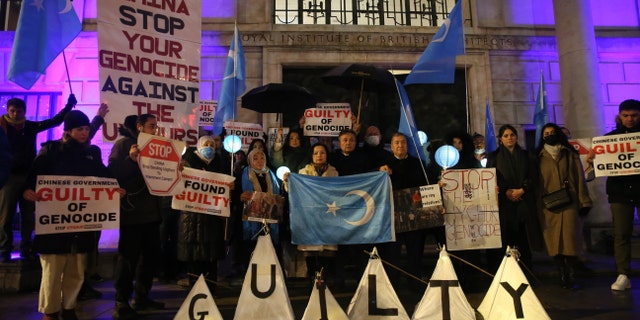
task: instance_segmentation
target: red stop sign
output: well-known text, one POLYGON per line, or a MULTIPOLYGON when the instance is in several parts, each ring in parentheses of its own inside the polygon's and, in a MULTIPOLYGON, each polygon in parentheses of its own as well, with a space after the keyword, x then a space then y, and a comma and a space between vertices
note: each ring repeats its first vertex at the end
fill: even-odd
POLYGON ((180 154, 172 142, 159 137, 152 137, 141 147, 139 157, 139 164, 149 190, 151 194, 158 195, 169 195, 181 180, 179 166, 181 158, 180 154))

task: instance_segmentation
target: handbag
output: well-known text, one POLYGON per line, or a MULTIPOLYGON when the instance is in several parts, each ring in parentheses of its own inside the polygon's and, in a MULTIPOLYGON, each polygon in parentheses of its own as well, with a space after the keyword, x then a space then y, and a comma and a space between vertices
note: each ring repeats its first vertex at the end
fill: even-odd
MULTIPOLYGON (((569 184, 568 178, 565 178, 562 182, 563 186, 558 190, 548 193, 542 196, 542 201, 545 208, 551 211, 556 211, 554 210, 560 209, 572 203, 572 199, 568 188, 569 184)), ((568 176, 569 170, 569 157, 567 160, 567 170, 566 172, 568 176)))

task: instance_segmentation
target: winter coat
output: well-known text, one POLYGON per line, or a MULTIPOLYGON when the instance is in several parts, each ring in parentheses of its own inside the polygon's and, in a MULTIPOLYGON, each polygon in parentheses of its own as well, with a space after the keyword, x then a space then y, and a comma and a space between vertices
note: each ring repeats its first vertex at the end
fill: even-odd
POLYGON ((109 163, 108 167, 112 174, 118 181, 120 187, 126 189, 127 195, 121 199, 120 218, 120 227, 161 222, 161 197, 151 195, 146 185, 138 164, 129 157, 129 152, 132 145, 137 143, 136 138, 128 134, 121 139, 117 141, 112 148, 109 158, 109 163))
MULTIPOLYGON (((185 211, 180 214, 178 225, 178 239, 177 244, 178 260, 187 262, 194 261, 214 261, 220 258, 224 257, 224 236, 226 219, 222 217, 206 214, 190 212, 185 211)), ((216 155, 212 161, 208 164, 197 155, 195 147, 190 147, 185 153, 183 157, 183 162, 185 166, 195 169, 226 174, 230 174, 230 163, 227 157, 223 157, 216 155)))
MULTIPOLYGON (((640 174, 635 175, 619 176, 612 176, 607 178, 606 183, 606 192, 608 196, 608 203, 621 203, 636 206, 640 206, 640 174)), ((640 132, 640 125, 630 129, 620 125, 616 129, 606 134, 607 135, 613 135, 640 132)))
POLYGON ((578 154, 563 146, 555 160, 544 148, 538 153, 539 163, 539 193, 540 197, 539 204, 542 214, 541 220, 544 238, 549 256, 554 256, 559 254, 571 256, 576 256, 581 252, 582 234, 579 211, 583 207, 592 207, 592 202, 588 192, 583 169, 578 154), (568 186, 572 200, 571 204, 563 208, 552 211, 545 208, 542 204, 542 196, 558 190, 563 187, 563 181, 566 177, 568 181, 568 186))
MULTIPOLYGON (((80 144, 73 140, 65 142, 59 141, 50 141, 44 144, 39 154, 36 158, 28 175, 25 188, 35 190, 38 175, 88 176, 105 177, 112 177, 102 162, 100 149, 93 145, 88 147, 80 144)), ((83 253, 95 249, 98 239, 97 232, 72 232, 70 233, 62 233, 38 235, 34 237, 33 247, 36 252, 47 254, 83 253)))

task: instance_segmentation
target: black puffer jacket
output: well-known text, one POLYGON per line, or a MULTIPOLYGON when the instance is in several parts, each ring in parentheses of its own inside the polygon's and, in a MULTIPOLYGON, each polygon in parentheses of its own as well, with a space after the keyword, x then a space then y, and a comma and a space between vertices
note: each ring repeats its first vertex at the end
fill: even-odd
MULTIPOLYGON (((640 205, 640 174, 634 175, 608 177, 606 183, 606 192, 608 195, 608 203, 620 203, 629 204, 637 206, 640 205)), ((616 129, 606 134, 607 135, 613 135, 640 132, 640 124, 632 128, 628 128, 620 125, 616 129)))
MULTIPOLYGON (((178 256, 178 260, 187 262, 192 261, 213 261, 224 256, 224 238, 225 218, 201 213, 182 212, 179 221, 179 232, 177 248, 178 256)), ((195 153, 196 148, 188 148, 183 157, 186 166, 195 169, 226 174, 230 174, 230 163, 227 157, 216 155, 212 161, 208 164, 204 161, 195 153)))
MULTIPOLYGON (((98 147, 81 145, 74 140, 63 142, 58 140, 45 143, 35 160, 27 179, 25 188, 35 190, 38 175, 90 176, 103 177, 112 177, 102 162, 100 149, 98 147)), ((82 253, 90 251, 96 246, 97 232, 74 232, 72 233, 65 233, 38 235, 34 236, 34 250, 39 253, 50 254, 82 253)))
POLYGON ((121 131, 124 137, 116 142, 111 151, 108 168, 117 180, 121 188, 125 188, 127 195, 121 199, 120 226, 127 226, 151 223, 160 223, 161 219, 161 197, 151 195, 146 185, 138 164, 129 157, 129 152, 132 145, 137 143, 136 139, 132 133, 121 131))

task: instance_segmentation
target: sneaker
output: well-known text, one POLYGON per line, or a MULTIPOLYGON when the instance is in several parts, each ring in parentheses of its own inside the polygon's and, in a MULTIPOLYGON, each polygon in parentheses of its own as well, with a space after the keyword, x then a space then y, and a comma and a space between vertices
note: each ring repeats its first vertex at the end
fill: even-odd
POLYGON ((621 291, 632 288, 631 287, 631 285, 630 280, 627 275, 621 274, 619 274, 615 282, 611 285, 611 290, 621 291))
POLYGON ((146 298, 134 298, 132 302, 132 308, 137 311, 150 310, 159 310, 164 309, 165 305, 165 303, 156 301, 150 299, 145 297, 146 298))
POLYGON ((123 320, 129 320, 138 319, 139 317, 138 313, 133 309, 131 307, 127 302, 116 302, 116 305, 114 310, 112 314, 112 318, 114 319, 123 320))

